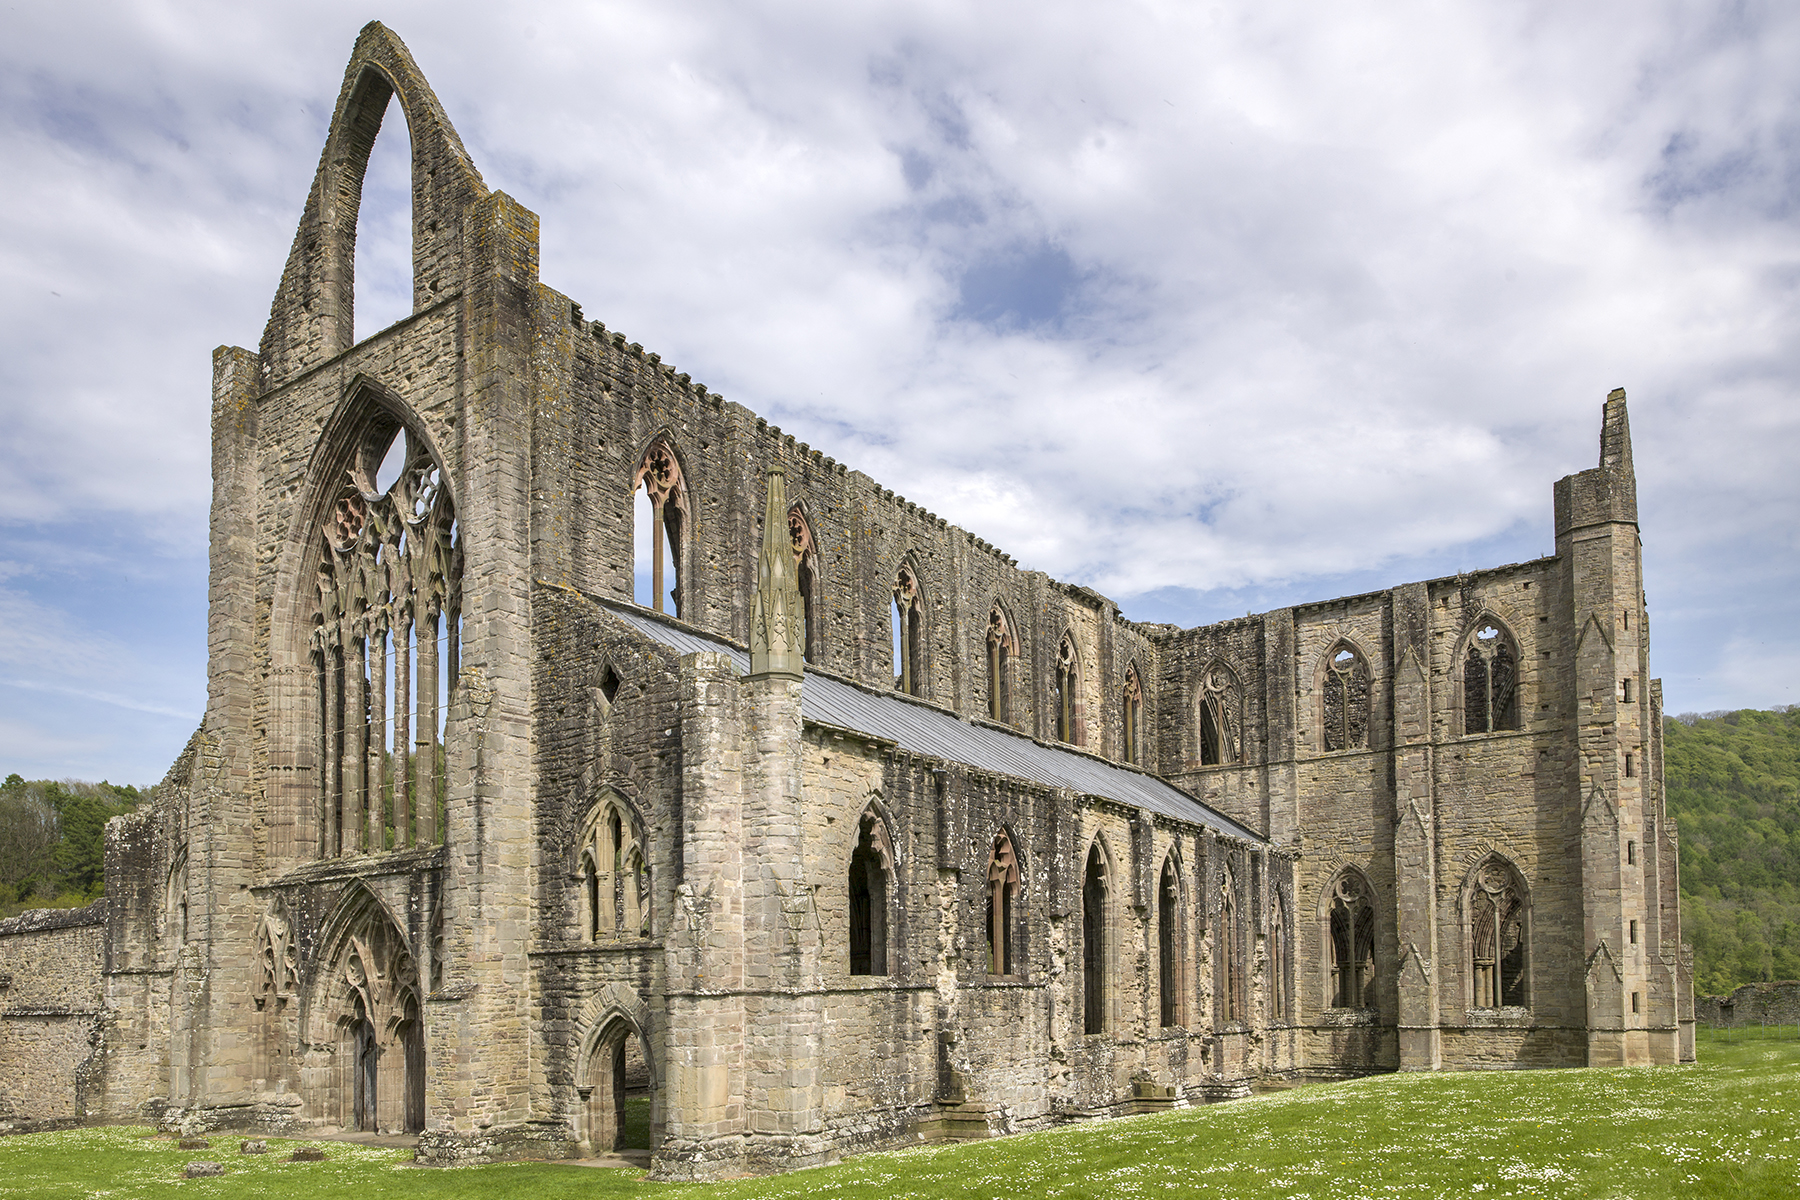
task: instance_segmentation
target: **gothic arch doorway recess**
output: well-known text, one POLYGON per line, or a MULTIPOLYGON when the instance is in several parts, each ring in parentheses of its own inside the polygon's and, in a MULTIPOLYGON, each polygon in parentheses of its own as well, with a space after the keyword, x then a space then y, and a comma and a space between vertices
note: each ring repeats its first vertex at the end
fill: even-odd
POLYGON ((582 1099, 580 1137, 582 1153, 590 1157, 624 1151, 652 1149, 652 1103, 654 1076, 642 1037, 633 1022, 615 1012, 600 1028, 584 1057, 579 1092, 582 1099))
POLYGON ((321 1107, 345 1129, 366 1132, 420 1132, 424 1126, 425 1049, 420 1011, 420 981, 415 962, 398 927, 380 901, 365 887, 355 884, 326 926, 327 966, 318 982, 314 1010, 327 1024, 323 1040, 333 1047, 336 1066, 329 1074, 321 1107))

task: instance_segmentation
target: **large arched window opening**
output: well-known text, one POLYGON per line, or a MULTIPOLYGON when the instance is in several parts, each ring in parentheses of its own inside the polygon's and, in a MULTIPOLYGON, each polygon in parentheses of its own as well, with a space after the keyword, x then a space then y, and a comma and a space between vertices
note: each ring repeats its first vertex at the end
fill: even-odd
POLYGON ((849 970, 852 975, 883 976, 889 974, 889 931, 890 889, 894 874, 893 850, 886 825, 874 808, 865 811, 859 825, 858 840, 849 865, 849 970))
POLYGON ((651 936, 650 873, 642 825, 622 798, 609 791, 589 812, 577 842, 577 859, 580 882, 580 926, 586 941, 627 940, 651 936))
POLYGON ((1141 766, 1143 759, 1142 744, 1142 702, 1143 692, 1141 680, 1137 667, 1134 663, 1127 670, 1122 692, 1122 757, 1125 762, 1141 766))
POLYGON ((1367 748, 1370 714, 1371 678, 1367 660, 1355 646, 1346 640, 1340 640, 1327 651, 1320 664, 1318 680, 1322 748, 1328 752, 1367 748))
POLYGON ((321 522, 310 649, 318 701, 317 752, 321 770, 319 832, 322 856, 378 852, 439 841, 446 788, 445 722, 459 670, 462 550, 455 506, 442 465, 425 440, 382 408, 373 410, 356 438, 344 482, 321 522))
POLYGON ((1198 700, 1198 716, 1201 766, 1211 766, 1242 762, 1242 690, 1235 673, 1221 662, 1215 662, 1203 672, 1198 700))
POLYGON ((1529 1007, 1529 910, 1524 883, 1515 867, 1500 856, 1491 856, 1472 873, 1466 891, 1472 1008, 1529 1007))
POLYGON ((1085 744, 1084 730, 1085 716, 1082 701, 1082 674, 1078 652, 1072 634, 1065 634, 1059 645, 1054 677, 1056 725, 1057 740, 1076 746, 1085 744))
POLYGON ((1519 657, 1516 645, 1508 632, 1491 618, 1484 618, 1471 630, 1462 658, 1463 731, 1466 735, 1519 729, 1518 665, 1519 657))
POLYGON ((988 715, 993 721, 1010 724, 1012 720, 1012 676, 1018 651, 1017 641, 1003 608, 996 602, 990 611, 987 628, 986 649, 988 715))
POLYGON ((1219 884, 1219 902, 1216 915, 1214 943, 1219 958, 1216 977, 1218 1018, 1221 1024, 1236 1022, 1244 1019, 1247 996, 1244 955, 1244 933, 1241 923, 1235 879, 1231 870, 1221 870, 1219 884))
POLYGON ((1106 1009, 1108 956, 1106 942, 1108 934, 1107 915, 1109 885, 1106 859, 1097 840, 1090 848, 1086 863, 1083 886, 1083 1034, 1099 1034, 1106 1028, 1106 1009))
POLYGON ((1375 1006, 1375 914, 1372 889, 1361 873, 1347 868, 1334 880, 1329 891, 1326 925, 1326 940, 1328 951, 1328 1007, 1344 1009, 1371 1008, 1375 1006))
POLYGON ((822 661, 824 616, 816 539, 802 504, 796 503, 790 506, 787 516, 790 540, 795 560, 797 584, 801 600, 804 626, 803 654, 806 662, 817 664, 822 661))
POLYGON ((1185 989, 1186 941, 1183 923, 1184 906, 1181 893, 1181 877, 1175 856, 1171 854, 1165 859, 1159 884, 1157 914, 1158 928, 1159 1024, 1164 1027, 1185 1025, 1185 989))
POLYGON ((679 617, 683 614, 685 550, 691 527, 691 511, 681 462, 666 438, 659 436, 649 445, 636 468, 632 485, 635 511, 634 530, 634 600, 641 605, 679 617))
POLYGON ((894 687, 906 695, 923 695, 923 670, 925 663, 923 648, 923 599, 917 575, 910 565, 903 565, 898 572, 892 595, 891 615, 893 636, 894 687))
POLYGON ((987 973, 992 976, 1011 976, 1015 974, 1014 948, 1015 934, 1015 910, 1021 876, 1016 854, 1010 837, 1004 832, 996 835, 992 846, 987 879, 986 912, 987 973))
POLYGON ((383 82, 364 84, 359 110, 351 119, 360 135, 372 139, 365 159, 353 157, 343 164, 346 170, 360 173, 352 189, 337 198, 340 205, 353 205, 354 223, 340 227, 353 231, 353 340, 357 342, 411 315, 414 310, 412 145, 404 107, 390 102, 391 92, 383 82), (385 119, 395 108, 401 111, 397 127, 385 119))

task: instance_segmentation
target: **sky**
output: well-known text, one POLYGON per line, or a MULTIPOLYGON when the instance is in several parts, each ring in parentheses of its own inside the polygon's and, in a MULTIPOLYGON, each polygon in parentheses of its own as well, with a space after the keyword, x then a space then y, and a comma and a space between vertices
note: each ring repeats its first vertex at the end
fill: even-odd
MULTIPOLYGON (((1036 568, 1110 595, 1130 618, 1193 625, 1552 553, 1551 483, 1597 462, 1600 406, 1612 387, 1630 394, 1655 674, 1672 713, 1800 702, 1800 484, 1800 6, 1777 3, 1284 3, 609 3, 308 5, 73 1, 0 11, 0 772, 149 784, 163 776, 204 710, 210 354, 221 343, 255 348, 313 176, 356 31, 376 17, 405 39, 486 181, 541 215, 542 280, 699 381, 1036 568)), ((395 107, 375 147, 358 244, 359 335, 406 313, 406 133, 395 107)))

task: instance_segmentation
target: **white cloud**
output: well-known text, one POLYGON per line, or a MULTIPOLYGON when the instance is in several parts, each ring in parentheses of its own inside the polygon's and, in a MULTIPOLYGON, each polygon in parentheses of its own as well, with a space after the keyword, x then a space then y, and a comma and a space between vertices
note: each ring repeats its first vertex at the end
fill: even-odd
MULTIPOLYGON (((1107 11, 1076 4, 690 5, 542 4, 522 18, 467 4, 399 4, 384 18, 411 46, 486 178, 542 215, 544 279, 696 377, 1024 560, 1119 598, 1183 595, 1193 621, 1249 590, 1298 600, 1385 569, 1440 573, 1550 550, 1549 483, 1594 462, 1598 403, 1613 385, 1631 389, 1659 651, 1674 686, 1718 689, 1739 678, 1719 657, 1731 630, 1791 645, 1800 365, 1800 75, 1800 13, 1779 5, 1134 4, 1107 11)), ((8 354, 0 362, 0 521, 112 520, 155 542, 194 547, 205 537, 208 351, 221 341, 254 346, 311 177, 361 9, 139 4, 26 9, 0 51, 1 264, 8 354)))

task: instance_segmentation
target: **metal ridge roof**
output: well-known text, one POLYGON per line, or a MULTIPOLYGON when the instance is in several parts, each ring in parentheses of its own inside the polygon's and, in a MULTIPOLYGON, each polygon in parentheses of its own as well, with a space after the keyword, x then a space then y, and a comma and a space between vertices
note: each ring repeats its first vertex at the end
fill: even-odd
MULTIPOLYGON (((868 691, 807 667, 802 689, 802 719, 855 731, 890 741, 907 751, 1116 802, 1213 829, 1221 834, 1261 844, 1266 839, 1157 777, 1038 742, 1026 736, 979 725, 936 707, 868 691)), ((749 653, 721 640, 669 624, 643 611, 592 598, 611 615, 648 638, 679 653, 712 652, 728 655, 741 673, 749 673, 749 653)))

